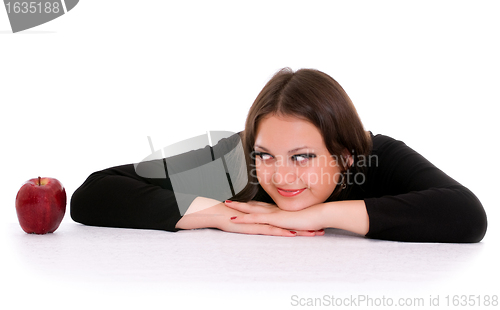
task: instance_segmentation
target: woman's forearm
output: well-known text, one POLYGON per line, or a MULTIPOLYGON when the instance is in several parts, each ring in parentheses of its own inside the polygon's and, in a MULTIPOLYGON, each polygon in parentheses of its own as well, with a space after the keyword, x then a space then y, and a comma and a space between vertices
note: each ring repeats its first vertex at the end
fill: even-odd
POLYGON ((220 217, 224 214, 220 210, 222 203, 216 200, 208 198, 201 197, 197 197, 191 204, 182 218, 177 222, 176 227, 178 229, 192 229, 212 227, 216 227, 215 221, 217 220, 216 216, 220 217))
POLYGON ((351 201, 343 201, 329 202, 321 204, 323 221, 322 225, 326 228, 337 228, 353 232, 358 234, 365 235, 368 233, 369 227, 369 219, 364 200, 353 200, 351 201))

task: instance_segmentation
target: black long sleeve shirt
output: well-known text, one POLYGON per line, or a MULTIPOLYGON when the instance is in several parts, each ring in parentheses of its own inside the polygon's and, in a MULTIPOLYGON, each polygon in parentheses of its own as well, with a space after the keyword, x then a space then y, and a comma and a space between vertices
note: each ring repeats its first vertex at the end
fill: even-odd
MULTIPOLYGON (((472 192, 451 178, 402 142, 383 135, 371 135, 373 147, 369 157, 372 161, 367 166, 363 177, 353 181, 347 196, 342 200, 364 200, 369 218, 369 230, 365 237, 379 239, 418 242, 480 242, 484 236, 487 226, 486 214, 480 202, 472 192)), ((175 225, 182 217, 169 179, 150 179, 138 176, 133 164, 109 168, 92 174, 87 179, 74 193, 71 200, 71 217, 77 222, 88 225, 112 227, 150 229, 177 231, 175 225)))

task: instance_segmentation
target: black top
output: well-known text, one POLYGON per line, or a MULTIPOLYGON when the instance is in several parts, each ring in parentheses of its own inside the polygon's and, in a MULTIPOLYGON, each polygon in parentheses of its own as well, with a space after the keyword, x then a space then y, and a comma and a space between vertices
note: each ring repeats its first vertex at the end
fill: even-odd
MULTIPOLYGON (((485 212, 480 202, 472 192, 448 176, 402 142, 383 135, 371 135, 373 147, 365 173, 350 180, 349 191, 345 200, 364 200, 369 218, 369 230, 365 237, 388 240, 422 242, 480 242, 486 233, 487 221, 485 212)), ((137 175, 133 164, 105 169, 91 174, 86 180, 74 193, 71 200, 71 217, 77 222, 88 225, 112 227, 154 229, 177 231, 175 225, 182 217, 169 179, 149 179, 137 175)))

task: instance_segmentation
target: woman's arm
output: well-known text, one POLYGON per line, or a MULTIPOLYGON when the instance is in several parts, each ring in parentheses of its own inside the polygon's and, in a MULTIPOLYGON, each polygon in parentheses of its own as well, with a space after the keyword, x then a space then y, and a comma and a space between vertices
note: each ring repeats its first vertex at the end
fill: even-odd
MULTIPOLYGON (((213 147, 208 146, 163 159, 146 160, 140 163, 113 167, 92 173, 74 193, 71 199, 71 216, 74 221, 87 225, 112 227, 152 229, 158 229, 170 231, 178 231, 176 225, 189 207, 193 205, 193 200, 198 196, 203 196, 196 192, 200 185, 192 183, 211 184, 218 183, 223 175, 222 181, 226 184, 220 184, 220 188, 229 188, 225 171, 200 171, 196 168, 209 166, 214 160, 214 156, 220 157, 233 149, 238 140, 239 135, 234 135, 230 138, 220 140, 218 144, 213 147), (187 179, 178 176, 185 175, 184 171, 193 172, 199 172, 189 174, 187 179), (217 177, 208 172, 219 173, 217 177), (170 174, 175 175, 172 179, 170 174)), ((216 194, 220 192, 215 184, 207 191, 216 194)), ((193 147, 192 143, 188 141, 189 147, 193 147)))
POLYGON ((362 235, 366 235, 369 230, 369 219, 364 200, 353 200, 351 201, 341 201, 324 203, 319 205, 323 210, 322 212, 322 218, 324 222, 322 225, 326 228, 337 228, 353 232, 362 235))
POLYGON ((370 222, 369 230, 366 236, 371 238, 401 241, 424 242, 479 242, 483 237, 486 231, 487 221, 485 212, 480 202, 472 192, 450 177, 427 160, 422 156, 402 142, 383 135, 378 135, 373 138, 374 144, 373 154, 378 157, 377 165, 370 168, 365 189, 366 193, 364 199, 370 222))
POLYGON ((168 179, 163 180, 163 184, 153 184, 147 179, 138 176, 134 169, 134 165, 130 164, 105 169, 91 174, 77 190, 73 193, 70 204, 70 214, 73 220, 86 225, 108 227, 151 229, 155 229, 171 231, 176 231, 175 225, 181 217, 173 191, 169 189, 168 179))
POLYGON ((419 154, 401 142, 385 136, 377 136, 373 155, 377 158, 376 165, 369 168, 366 183, 354 190, 348 200, 318 204, 299 211, 291 212, 281 211, 278 207, 265 209, 253 207, 244 203, 228 203, 232 208, 249 214, 232 220, 237 223, 265 223, 290 229, 317 229, 331 227, 348 230, 372 238, 398 241, 421 242, 479 242, 485 234, 487 225, 486 215, 480 202, 473 193, 437 168, 419 154))
POLYGON ((229 232, 283 236, 311 236, 324 234, 324 232, 293 231, 268 225, 252 224, 239 224, 231 223, 229 219, 234 216, 240 216, 245 214, 229 208, 220 202, 209 198, 197 197, 191 203, 183 217, 177 206, 178 195, 168 188, 168 183, 162 184, 157 180, 153 183, 137 175, 133 165, 124 165, 106 169, 92 174, 73 195, 71 201, 71 216, 74 221, 87 225, 106 227, 149 229, 176 231, 181 229, 216 228, 229 232))

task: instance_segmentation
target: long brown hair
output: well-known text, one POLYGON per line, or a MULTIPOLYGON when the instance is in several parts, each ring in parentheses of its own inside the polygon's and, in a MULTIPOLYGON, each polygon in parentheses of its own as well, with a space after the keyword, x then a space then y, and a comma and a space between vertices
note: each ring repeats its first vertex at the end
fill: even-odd
MULTIPOLYGON (((367 156, 371 150, 371 139, 369 135, 364 129, 362 123, 352 102, 342 87, 330 76, 320 71, 313 69, 301 69, 295 72, 288 68, 283 68, 273 76, 260 92, 250 109, 247 117, 243 137, 243 145, 245 152, 249 175, 248 176, 249 181, 246 187, 232 199, 241 201, 258 200, 269 201, 270 197, 266 194, 258 182, 255 171, 251 169, 255 167, 254 146, 257 129, 260 121, 268 115, 287 116, 292 116, 308 121, 313 124, 320 130, 329 153, 336 158, 344 158, 346 148, 355 161, 351 167, 341 167, 343 174, 349 169, 360 170, 356 163, 360 156, 367 156)), ((341 192, 348 192, 342 190, 342 186, 338 185, 328 200, 341 198, 341 192)))

